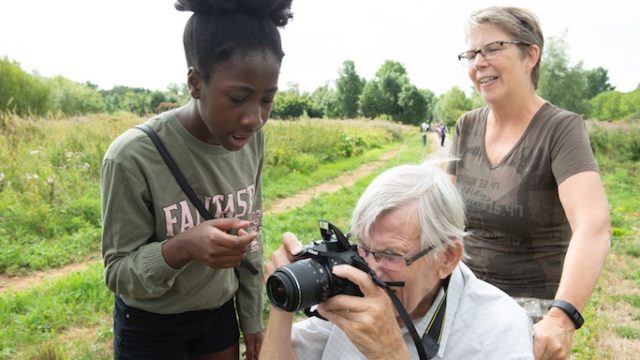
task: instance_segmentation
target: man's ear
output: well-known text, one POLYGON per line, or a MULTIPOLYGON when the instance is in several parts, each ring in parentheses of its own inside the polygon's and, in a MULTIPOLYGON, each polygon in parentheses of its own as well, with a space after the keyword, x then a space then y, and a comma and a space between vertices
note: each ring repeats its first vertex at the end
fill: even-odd
POLYGON ((443 261, 441 265, 438 269, 438 276, 443 279, 450 275, 454 270, 461 260, 463 252, 463 247, 462 242, 457 238, 452 245, 448 247, 444 252, 443 257, 443 261))
POLYGON ((192 66, 188 68, 188 80, 187 82, 191 97, 195 99, 199 99, 201 90, 203 84, 203 80, 199 71, 192 66))

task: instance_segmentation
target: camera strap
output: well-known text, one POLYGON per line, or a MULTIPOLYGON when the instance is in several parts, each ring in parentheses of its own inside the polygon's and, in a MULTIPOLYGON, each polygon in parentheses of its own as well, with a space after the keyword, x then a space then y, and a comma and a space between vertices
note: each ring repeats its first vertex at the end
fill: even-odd
POLYGON ((390 285, 380 279, 372 269, 371 269, 363 258, 360 261, 354 260, 358 267, 368 272, 371 277, 373 282, 380 287, 386 290, 411 336, 413 340, 420 359, 425 360, 432 359, 436 356, 439 349, 439 342, 441 337, 446 307, 447 292, 450 276, 443 281, 444 295, 437 307, 436 312, 425 332, 421 338, 406 310, 397 296, 392 290, 390 285), (365 264, 357 264, 361 261, 365 264))
POLYGON ((413 340, 420 359, 426 360, 435 358, 439 349, 439 343, 441 338, 444 320, 444 316, 446 311, 446 304, 447 292, 450 276, 448 276, 443 282, 444 295, 438 304, 436 311, 422 337, 419 336, 412 321, 397 296, 387 284, 382 281, 383 286, 374 280, 377 285, 383 287, 388 293, 410 334, 413 340))
POLYGON ((446 303, 448 291, 448 287, 451 276, 450 274, 443 282, 443 288, 444 294, 437 307, 436 312, 430 322, 422 337, 422 341, 423 345, 427 351, 428 358, 431 359, 436 355, 438 351, 443 329, 444 319, 446 311, 446 303))
MULTIPOLYGON (((184 175, 179 168, 172 157, 155 131, 149 126, 145 124, 141 124, 135 127, 146 133, 152 141, 169 169, 182 190, 196 208, 202 217, 206 220, 210 220, 214 218, 205 207, 188 183, 184 175)), ((244 265, 253 275, 258 275, 259 271, 250 263, 246 260, 242 260, 241 265, 244 265)))
MULTIPOLYGON (((444 294, 437 306, 436 311, 422 337, 418 333, 412 321, 400 300, 390 286, 404 286, 404 282, 392 283, 383 282, 368 265, 364 259, 358 257, 353 260, 353 265, 358 268, 368 273, 376 285, 386 290, 393 303, 410 334, 416 347, 420 360, 427 360, 432 359, 436 356, 439 349, 439 343, 441 339, 446 309, 446 301, 451 274, 443 280, 443 285, 444 294)), ((317 311, 308 308, 303 311, 309 317, 314 316, 326 320, 317 311)), ((338 257, 334 253, 318 251, 317 255, 328 257, 338 257)))

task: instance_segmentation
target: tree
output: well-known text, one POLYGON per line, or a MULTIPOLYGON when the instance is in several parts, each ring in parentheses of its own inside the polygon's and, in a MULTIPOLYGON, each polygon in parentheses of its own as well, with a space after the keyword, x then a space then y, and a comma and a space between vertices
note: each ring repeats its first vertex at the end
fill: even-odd
POLYGON ((476 88, 472 86, 471 89, 471 95, 469 99, 471 104, 471 109, 481 108, 482 107, 486 106, 486 102, 484 100, 480 95, 476 88))
POLYGON ((102 97, 96 87, 86 84, 76 82, 60 76, 56 76, 51 78, 44 78, 40 80, 47 84, 50 90, 50 102, 48 106, 49 111, 60 112, 66 115, 77 115, 101 112, 105 111, 106 107, 102 97))
POLYGON ((553 104, 568 110, 583 114, 589 110, 589 105, 587 100, 588 92, 588 87, 587 78, 580 62, 573 67, 569 65, 569 61, 566 42, 564 36, 559 38, 550 38, 542 63, 538 89, 539 95, 553 104))
POLYGON ((401 117, 402 109, 399 103, 400 94, 404 86, 410 83, 405 67, 399 62, 390 60, 386 60, 376 73, 376 77, 380 80, 380 86, 384 100, 385 98, 385 108, 384 113, 389 115, 394 119, 399 120, 401 117))
POLYGON ((336 99, 340 114, 341 115, 347 118, 353 118, 357 116, 358 108, 359 106, 358 101, 363 89, 365 81, 356 73, 354 61, 346 60, 340 69, 338 78, 336 81, 336 99))
POLYGON ((407 74, 406 68, 400 63, 396 61, 390 60, 386 60, 383 64, 378 70, 375 75, 377 78, 381 78, 389 74, 396 74, 401 76, 404 75, 406 76, 407 74))
POLYGON ((591 108, 591 116, 597 119, 610 121, 628 118, 633 119, 640 119, 640 89, 628 93, 624 93, 617 91, 608 91, 600 93, 590 100, 591 108))
MULTIPOLYGON (((386 60, 378 70, 374 79, 366 83, 360 98, 360 102, 361 112, 368 117, 377 117, 383 115, 387 115, 393 119, 398 120, 403 119, 403 109, 400 103, 401 94, 406 85, 411 85, 406 70, 403 65, 398 62, 390 60, 386 60)), ((404 104, 415 103, 415 101, 409 102, 409 98, 414 95, 405 94, 403 100, 404 104)), ((406 91, 413 92, 414 90, 408 86, 406 91)), ((408 111, 414 112, 414 109, 408 109, 408 111)))
POLYGON ((430 90, 426 89, 421 89, 422 96, 425 98, 426 103, 426 107, 425 118, 426 122, 431 123, 433 120, 434 115, 433 114, 435 104, 437 100, 437 98, 434 92, 430 90))
POLYGON ((591 110, 590 115, 591 117, 602 120, 614 120, 622 118, 624 115, 621 108, 621 105, 623 94, 617 91, 610 91, 606 92, 603 92, 590 99, 591 110))
POLYGON ((298 118, 303 115, 307 106, 305 99, 299 94, 299 90, 295 87, 294 87, 278 93, 274 99, 271 115, 275 118, 288 119, 298 118))
POLYGON ((437 122, 441 122, 450 127, 454 125, 457 120, 463 113, 472 109, 472 102, 467 98, 465 93, 459 87, 455 86, 452 89, 440 96, 435 106, 434 113, 434 117, 437 122))
MULTIPOLYGON (((323 85, 324 86, 319 87, 312 93, 310 97, 312 106, 320 112, 317 117, 321 118, 323 117, 334 118, 339 117, 340 112, 338 106, 336 91, 327 84, 323 85)), ((311 114, 308 115, 311 117, 316 117, 311 114)))
POLYGON ((375 118, 387 113, 388 110, 391 106, 389 99, 384 96, 384 92, 382 88, 380 80, 375 79, 367 82, 364 87, 359 100, 361 113, 366 117, 375 118))
POLYGON ((587 81, 588 88, 587 93, 587 98, 590 99, 603 92, 608 91, 615 90, 615 86, 610 85, 609 82, 608 71, 602 67, 597 67, 597 68, 589 70, 585 73, 587 81))
POLYGON ((139 115, 149 114, 155 111, 161 101, 159 97, 155 96, 152 91, 142 88, 135 88, 124 86, 116 86, 109 90, 102 90, 101 92, 108 112, 126 111, 135 113, 139 115))
POLYGON ((421 91, 416 86, 407 83, 403 87, 398 99, 398 104, 401 109, 400 119, 401 123, 418 125, 425 121, 427 116, 427 100, 421 91))
POLYGON ((10 60, 6 57, 0 58, 0 111, 8 110, 13 111, 19 115, 30 114, 42 115, 46 114, 49 97, 49 87, 37 78, 23 71, 18 63, 10 60))
POLYGON ((183 104, 187 103, 190 99, 190 93, 188 87, 186 83, 178 84, 172 83, 167 86, 167 90, 165 92, 165 98, 167 102, 172 102, 178 104, 183 104))

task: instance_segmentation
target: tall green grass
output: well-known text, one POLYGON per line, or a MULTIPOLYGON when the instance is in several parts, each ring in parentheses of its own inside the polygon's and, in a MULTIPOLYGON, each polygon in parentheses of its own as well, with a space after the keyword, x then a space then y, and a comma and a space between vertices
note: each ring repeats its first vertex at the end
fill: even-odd
POLYGON ((25 119, 3 112, 0 116, 0 231, 0 272, 11 274, 22 273, 30 270, 56 267, 71 262, 76 261, 99 250, 100 217, 99 190, 98 186, 100 163, 107 146, 121 131, 136 124, 140 119, 130 115, 100 115, 89 118, 81 117, 63 120, 25 119))
POLYGON ((620 258, 624 264, 623 268, 607 266, 603 275, 584 311, 585 326, 574 334, 573 359, 615 359, 615 349, 598 349, 603 335, 637 339, 640 332, 640 303, 636 294, 637 290, 640 285, 640 245, 640 171, 640 128, 631 126, 619 127, 602 127, 595 125, 590 130, 591 144, 597 159, 609 202, 612 228, 611 252, 620 258), (609 308, 621 301, 627 302, 635 311, 631 325, 613 323, 601 313, 602 305, 607 303, 609 308), (612 295, 604 281, 611 278, 621 276, 635 283, 636 289, 615 289, 615 293, 620 295, 612 295))
POLYGON ((590 132, 590 139, 593 150, 598 160, 606 163, 613 162, 617 163, 636 162, 640 161, 640 127, 629 125, 616 128, 609 128, 593 123, 590 132))

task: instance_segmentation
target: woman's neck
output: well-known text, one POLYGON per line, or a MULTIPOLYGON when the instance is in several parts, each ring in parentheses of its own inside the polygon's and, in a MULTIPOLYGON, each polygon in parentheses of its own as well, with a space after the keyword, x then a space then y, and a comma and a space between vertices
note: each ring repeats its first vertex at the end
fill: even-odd
POLYGON ((534 93, 523 96, 514 96, 497 103, 489 104, 491 111, 489 119, 492 126, 499 127, 515 127, 522 128, 527 126, 535 114, 543 105, 546 102, 534 92, 534 93))

